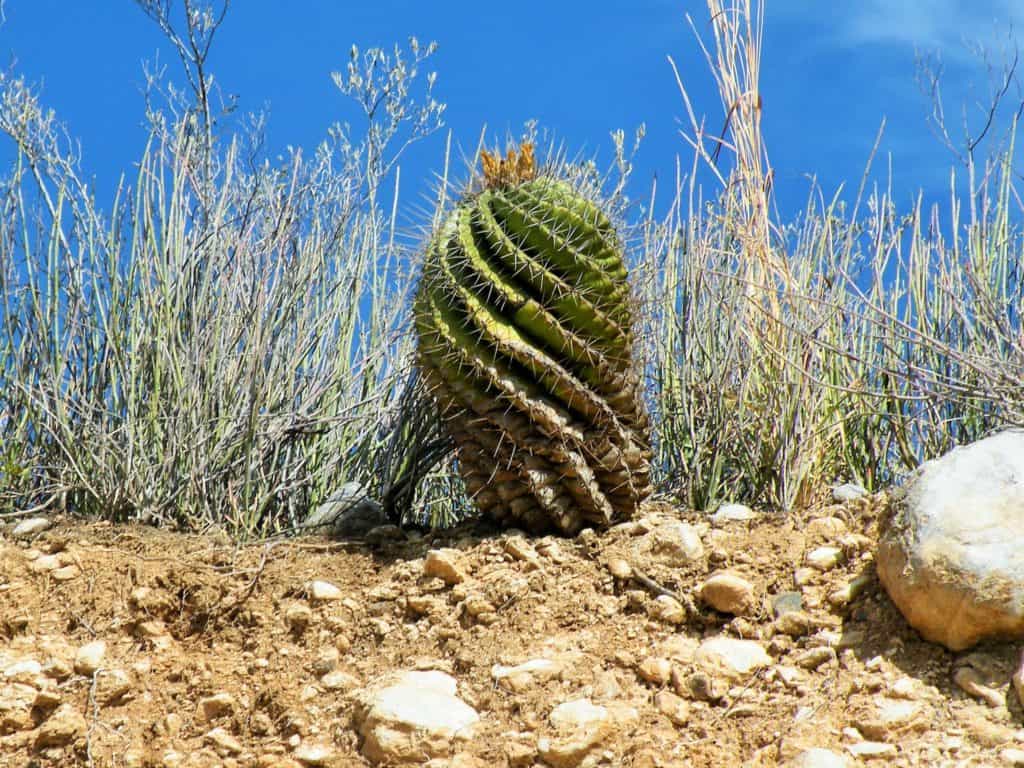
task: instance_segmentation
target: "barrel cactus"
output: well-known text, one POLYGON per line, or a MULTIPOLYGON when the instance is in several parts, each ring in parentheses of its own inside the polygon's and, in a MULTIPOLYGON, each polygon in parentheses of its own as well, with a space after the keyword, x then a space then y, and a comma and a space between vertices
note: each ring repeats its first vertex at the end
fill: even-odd
POLYGON ((530 144, 504 158, 483 153, 484 184, 461 201, 429 244, 414 304, 420 370, 456 448, 460 473, 478 509, 504 525, 574 534, 585 526, 603 527, 632 516, 650 491, 648 421, 633 353, 632 311, 627 273, 615 229, 600 207, 555 176, 537 173, 530 144))

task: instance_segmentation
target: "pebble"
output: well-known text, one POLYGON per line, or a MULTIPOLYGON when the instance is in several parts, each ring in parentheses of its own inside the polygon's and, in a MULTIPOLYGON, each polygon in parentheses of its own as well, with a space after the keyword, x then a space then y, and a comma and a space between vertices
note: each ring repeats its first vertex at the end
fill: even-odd
POLYGON ((53 521, 47 518, 36 517, 25 519, 16 524, 11 533, 12 537, 18 539, 30 538, 52 527, 53 521))
POLYGON ((638 665, 638 672, 641 678, 648 682, 658 685, 664 685, 670 680, 672 672, 672 664, 668 659, 655 657, 647 657, 638 665))
POLYGON ((211 744, 218 753, 222 756, 240 754, 243 750, 242 746, 228 731, 221 727, 217 727, 206 733, 203 738, 204 742, 211 744))
POLYGON ((655 620, 670 624, 677 625, 684 623, 687 617, 686 612, 682 605, 673 597, 666 595, 661 595, 648 604, 648 611, 650 616, 655 620))
POLYGON ((357 689, 360 685, 360 681, 354 676, 341 670, 334 670, 327 673, 320 678, 320 682, 325 690, 334 691, 339 691, 345 693, 357 689))
POLYGON ((332 763, 335 756, 334 750, 329 746, 321 744, 302 744, 293 752, 293 756, 296 760, 304 765, 315 766, 324 766, 332 763))
POLYGON ((667 690, 661 690, 655 695, 654 702, 655 706, 659 712, 667 717, 676 725, 685 725, 689 718, 689 705, 687 701, 679 696, 667 690))
POLYGON ((91 676, 101 667, 107 648, 105 641, 101 640, 96 640, 80 647, 75 657, 74 664, 74 671, 79 674, 86 676, 91 676))
POLYGON ((517 692, 527 689, 539 680, 546 680, 559 677, 563 670, 563 665, 558 662, 544 658, 535 658, 517 665, 507 666, 498 664, 493 666, 491 670, 492 677, 504 688, 517 692))
POLYGON ((313 614, 311 610, 307 605, 300 603, 292 603, 285 611, 284 617, 285 623, 291 632, 295 634, 301 634, 306 630, 313 618, 313 614))
POLYGON ((117 668, 98 670, 96 674, 96 699, 102 704, 113 704, 125 697, 133 688, 131 677, 124 669, 117 668))
POLYGON ((812 618, 808 614, 803 611, 790 611, 784 613, 777 618, 774 623, 775 630, 780 633, 795 638, 802 637, 810 633, 814 626, 812 618))
POLYGON ((787 591, 778 594, 772 597, 771 604, 773 615, 776 619, 785 613, 793 611, 799 611, 803 609, 803 597, 801 592, 791 591, 787 591))
POLYGON ((71 564, 58 568, 51 572, 50 577, 56 582, 65 582, 70 581, 76 578, 80 575, 80 569, 76 566, 71 564))
POLYGON ((745 579, 737 574, 729 572, 722 572, 713 575, 700 586, 700 596, 704 602, 719 612, 740 616, 749 616, 755 611, 756 603, 753 586, 745 579))
POLYGON ((612 558, 607 565, 608 569, 612 576, 618 579, 625 580, 632 577, 633 570, 628 562, 620 558, 612 558))
POLYGON ((711 522, 717 525, 722 526, 732 522, 744 522, 752 520, 758 515, 749 507, 743 504, 737 503, 727 503, 721 505, 710 517, 711 522))
POLYGON ((825 748, 810 748, 799 753, 785 764, 785 768, 849 768, 849 762, 844 756, 825 748))
POLYGON ((234 713, 237 705, 233 696, 230 693, 222 692, 200 699, 198 706, 198 713, 200 722, 207 722, 223 716, 229 716, 234 713))
POLYGON ((759 642, 718 636, 705 641, 695 651, 695 662, 707 671, 720 673, 731 679, 741 678, 754 671, 771 665, 771 658, 759 642))
POLYGON ((834 662, 837 658, 835 650, 829 647, 818 647, 806 650, 797 656, 795 660, 797 665, 805 669, 814 670, 827 663, 834 662))
POLYGON ((880 757, 888 757, 896 754, 897 750, 894 745, 880 742, 868 741, 865 741, 849 745, 845 748, 854 756, 868 759, 880 757))
POLYGON ((823 546, 813 550, 806 555, 806 561, 808 565, 817 570, 823 572, 829 571, 834 568, 841 562, 843 554, 842 549, 831 546, 823 546))
POLYGON ((340 600, 345 596, 342 590, 332 583, 322 580, 313 580, 308 584, 307 591, 311 600, 318 602, 332 602, 340 600))
POLYGON ((699 532, 693 525, 682 522, 673 522, 659 525, 643 537, 639 543, 638 548, 649 553, 655 560, 666 565, 683 566, 692 564, 702 559, 705 551, 699 532))
POLYGON ((70 704, 63 704, 40 726, 36 740, 37 748, 66 746, 86 734, 87 724, 83 714, 70 704))
POLYGON ((999 756, 1000 759, 1004 764, 1014 766, 1024 766, 1024 749, 1012 748, 1007 748, 1000 751, 999 756))
POLYGON ((466 576, 461 564, 461 555, 457 550, 449 549, 435 549, 428 552, 424 561, 424 574, 429 577, 436 577, 442 579, 446 584, 451 585, 459 584, 465 580, 466 576))
POLYGON ((961 666, 954 671, 953 679, 957 686, 972 696, 986 703, 991 707, 996 708, 1002 707, 1005 703, 1003 698, 998 691, 985 684, 983 676, 976 670, 969 666, 961 666))

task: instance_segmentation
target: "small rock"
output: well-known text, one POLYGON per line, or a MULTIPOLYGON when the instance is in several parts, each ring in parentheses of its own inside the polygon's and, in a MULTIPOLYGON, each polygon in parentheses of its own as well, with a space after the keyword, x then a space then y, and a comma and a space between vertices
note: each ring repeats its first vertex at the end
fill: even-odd
POLYGON ((885 743, 870 741, 864 741, 849 745, 846 748, 853 756, 867 759, 892 756, 898 753, 894 745, 885 743))
POLYGON ((712 576, 704 582, 700 588, 700 594, 705 603, 718 611, 739 616, 749 616, 755 611, 756 603, 753 586, 745 579, 738 575, 730 572, 721 572, 712 576))
POLYGON ((633 573, 633 569, 628 562, 620 558, 612 558, 607 565, 609 571, 615 579, 625 580, 631 578, 633 573))
POLYGON ((806 562, 813 568, 821 572, 825 572, 833 569, 841 562, 843 555, 842 549, 830 546, 823 546, 813 550, 806 555, 806 562))
POLYGON ((734 522, 744 522, 752 520, 756 517, 756 513, 749 507, 745 505, 737 503, 727 503, 719 506, 715 513, 710 516, 710 521, 716 525, 721 526, 734 522))
POLYGON ((813 540, 824 540, 829 541, 837 539, 848 532, 848 527, 845 521, 837 516, 828 516, 815 518, 809 521, 805 528, 805 533, 808 539, 813 540))
POLYGON ((832 488, 832 496, 835 502, 840 503, 846 503, 866 496, 868 492, 863 486, 855 483, 846 483, 832 488))
POLYGON ((814 670, 828 663, 833 662, 837 659, 837 655, 834 649, 829 647, 818 647, 808 649, 797 656, 795 660, 796 664, 805 669, 814 670))
POLYGON ((76 655, 74 662, 74 669, 76 673, 87 676, 91 676, 101 667, 107 648, 105 641, 101 640, 97 640, 80 647, 76 655))
POLYGON ((849 762, 845 757, 828 749, 822 748, 813 748, 802 751, 785 764, 785 768, 849 768, 849 762))
POLYGON ((511 536, 504 540, 504 548, 507 553, 517 560, 522 561, 535 568, 541 568, 538 552, 521 536, 511 536))
POLYGON ((63 747, 86 735, 87 725, 85 718, 76 708, 69 704, 62 704, 39 728, 36 743, 36 748, 57 747, 63 747))
POLYGON ((285 611, 284 617, 285 623, 291 632, 297 635, 301 634, 307 629, 313 618, 313 614, 311 610, 307 605, 300 603, 292 603, 285 611))
POLYGON ((39 517, 28 518, 17 523, 11 532, 12 537, 16 539, 25 539, 30 538, 52 527, 53 521, 47 518, 39 517))
POLYGON ((686 675, 677 667, 673 667, 672 682, 674 690, 678 695, 692 698, 699 701, 718 702, 724 698, 728 690, 728 684, 725 680, 702 671, 696 671, 686 675))
POLYGON ((243 750, 242 746, 228 731, 221 727, 217 727, 206 733, 203 738, 204 742, 210 744, 219 755, 223 756, 240 754, 243 750))
POLYGON ((955 670, 953 677, 954 682, 963 690, 972 696, 985 702, 991 707, 996 708, 1004 706, 1005 702, 1003 696, 995 689, 987 685, 983 676, 976 670, 969 666, 961 666, 955 670))
POLYGON ((818 575, 818 571, 813 568, 803 567, 795 570, 793 576, 794 585, 798 587, 803 587, 813 582, 818 575))
POLYGON ((40 574, 52 572, 60 568, 63 564, 63 557, 59 554, 48 554, 46 555, 40 555, 30 562, 28 568, 32 573, 40 574))
POLYGON ((513 691, 521 691, 531 686, 535 681, 556 678, 563 672, 563 665, 555 661, 543 658, 537 658, 512 666, 494 665, 491 671, 492 677, 503 687, 513 691))
POLYGON ((667 717, 676 725, 685 725, 689 718, 689 705, 683 698, 667 690, 662 690, 656 694, 654 700, 655 706, 659 712, 667 717))
POLYGON ((52 571, 50 578, 56 582, 65 582, 70 581, 76 578, 80 575, 80 570, 76 565, 70 564, 52 571))
POLYGON ((55 657, 47 660, 42 667, 42 673, 48 677, 60 681, 64 680, 71 676, 74 671, 72 665, 64 659, 55 657))
POLYGON ((858 597, 871 582, 871 577, 863 574, 858 576, 829 593, 828 598, 828 602, 835 607, 843 607, 858 597))
POLYGON ((303 523, 303 528, 313 531, 326 531, 338 537, 362 536, 382 523, 386 522, 382 506, 375 500, 370 498, 365 488, 359 482, 347 482, 323 502, 316 509, 303 523))
POLYGON ((339 691, 345 693, 357 689, 360 685, 360 681, 354 676, 341 670, 334 670, 324 675, 320 678, 320 682, 325 690, 334 691, 339 691))
POLYGON ((132 682, 130 676, 124 669, 118 668, 98 670, 96 674, 96 698, 102 704, 110 704, 118 702, 132 690, 132 682))
POLYGON ((869 739, 881 740, 911 732, 926 729, 929 723, 925 716, 924 707, 919 702, 891 699, 883 697, 876 701, 870 712, 856 721, 859 731, 869 739))
POLYGON ((308 585, 307 592, 311 600, 318 602, 332 602, 340 600, 344 597, 344 593, 335 585, 329 582, 321 580, 313 580, 308 585))
POLYGON ((637 546, 639 551, 648 553, 655 560, 666 565, 683 566, 695 563, 704 557, 704 547, 697 529, 688 523, 680 522, 661 524, 642 537, 637 546))
POLYGON ((759 643, 751 640, 742 640, 718 636, 705 641, 699 646, 695 654, 695 662, 709 672, 718 673, 730 679, 740 679, 752 672, 771 665, 771 658, 759 643))
POLYGON ((587 698, 561 704, 552 711, 550 719, 559 734, 556 738, 541 738, 538 742, 538 752, 545 761, 556 768, 573 768, 581 763, 610 733, 614 724, 607 708, 593 705, 587 698))
POLYGON ((795 611, 799 611, 803 609, 803 598, 802 593, 793 591, 786 591, 778 594, 772 597, 771 604, 773 615, 776 618, 787 612, 795 611))
POLYGON ((296 760, 304 765, 317 766, 323 766, 331 764, 335 756, 335 752, 333 748, 327 745, 321 744, 302 744, 293 752, 293 756, 296 760))
POLYGON ((208 722, 223 716, 229 716, 233 714, 237 706, 234 698, 230 693, 222 692, 200 699, 198 706, 198 713, 200 722, 208 722))
POLYGON ((466 576, 461 564, 461 555, 457 550, 449 549, 436 549, 428 552, 424 561, 424 574, 429 577, 436 577, 442 579, 446 584, 451 585, 459 584, 465 580, 466 576))
POLYGON ((23 659, 10 664, 3 668, 3 677, 6 682, 17 683, 34 684, 35 679, 42 673, 42 665, 33 659, 23 659))
POLYGON ((17 683, 0 686, 0 735, 13 732, 31 729, 34 725, 31 713, 37 694, 36 688, 30 685, 17 683))
POLYGON ((1007 748, 1000 751, 999 756, 1002 763, 1006 765, 1017 766, 1024 766, 1024 749, 1014 748, 1007 748))
POLYGON ((673 597, 666 595, 661 595, 649 603, 649 613, 652 618, 669 624, 678 625, 684 623, 687 617, 686 611, 680 603, 673 597))
POLYGON ((808 614, 803 611, 790 611, 784 613, 777 618, 774 623, 775 630, 780 633, 795 638, 802 637, 810 633, 814 626, 813 620, 808 614))
POLYGON ((648 682, 658 685, 664 685, 670 680, 672 672, 672 664, 668 659, 655 657, 647 657, 642 661, 638 667, 638 672, 641 678, 648 682))

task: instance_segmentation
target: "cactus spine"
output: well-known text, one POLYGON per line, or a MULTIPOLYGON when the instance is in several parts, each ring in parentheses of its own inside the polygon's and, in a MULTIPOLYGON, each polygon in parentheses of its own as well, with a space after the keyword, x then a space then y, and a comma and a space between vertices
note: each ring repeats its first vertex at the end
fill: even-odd
POLYGON ((650 493, 648 424, 633 354, 632 318, 627 274, 613 227, 600 208, 561 180, 536 174, 530 144, 502 159, 483 153, 485 188, 461 202, 429 245, 414 305, 420 368, 457 448, 460 472, 479 509, 504 524, 573 534, 586 525, 602 527, 633 515, 640 502, 650 493))

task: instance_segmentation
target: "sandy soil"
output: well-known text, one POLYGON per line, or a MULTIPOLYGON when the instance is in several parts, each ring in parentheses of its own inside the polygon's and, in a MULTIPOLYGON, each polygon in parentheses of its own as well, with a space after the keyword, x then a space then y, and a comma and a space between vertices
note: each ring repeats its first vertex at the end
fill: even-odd
POLYGON ((1014 764, 1022 739, 1021 710, 1009 682, 1017 649, 998 644, 958 657, 924 641, 903 621, 877 582, 871 560, 878 524, 889 501, 884 495, 780 518, 762 512, 754 521, 712 525, 706 517, 652 502, 640 520, 571 540, 472 529, 432 535, 384 533, 371 543, 306 538, 235 547, 223 537, 182 535, 152 529, 60 521, 30 541, 0 540, 0 766, 229 766, 368 765, 353 718, 352 693, 391 671, 438 668, 458 679, 460 696, 482 716, 473 738, 454 747, 452 766, 544 765, 536 746, 553 731, 548 716, 557 704, 578 698, 634 711, 580 764, 618 766, 779 766, 810 746, 830 748, 854 765, 937 766, 1014 764), (772 664, 728 682, 703 673, 692 655, 699 643, 715 635, 756 640, 769 654, 772 664), (753 585, 757 604, 747 617, 719 613, 701 603, 697 588, 709 575, 726 568, 753 585), (564 670, 554 678, 496 682, 492 668, 543 657, 558 660, 564 670), (691 524, 702 538, 703 555, 659 554, 658 537, 681 521, 691 524), (428 550, 456 548, 467 580, 453 586, 423 573, 428 550), (654 609, 658 592, 672 592, 698 608, 677 625, 654 609), (953 680, 965 664, 990 685, 988 699, 968 694, 953 680), (799 592, 803 611, 775 623, 772 598, 784 592, 799 592), (806 555, 822 545, 842 550, 837 566, 808 569, 806 555), (314 601, 309 584, 318 579, 337 586, 344 599, 314 601), (97 669, 75 661, 82 645, 106 643, 97 669), (683 705, 670 712, 661 691, 678 693, 683 705))

